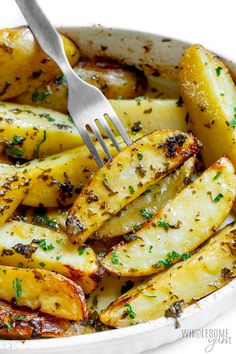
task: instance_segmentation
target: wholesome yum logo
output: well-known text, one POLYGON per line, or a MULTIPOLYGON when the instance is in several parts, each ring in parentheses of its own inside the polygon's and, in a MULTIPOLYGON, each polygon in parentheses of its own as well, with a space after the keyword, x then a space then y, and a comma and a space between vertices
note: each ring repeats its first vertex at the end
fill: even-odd
POLYGON ((185 338, 197 338, 197 339, 201 338, 206 339, 208 344, 206 345, 205 350, 206 353, 210 353, 213 350, 216 345, 221 344, 232 344, 232 339, 229 333, 229 329, 182 329, 182 337, 185 338))

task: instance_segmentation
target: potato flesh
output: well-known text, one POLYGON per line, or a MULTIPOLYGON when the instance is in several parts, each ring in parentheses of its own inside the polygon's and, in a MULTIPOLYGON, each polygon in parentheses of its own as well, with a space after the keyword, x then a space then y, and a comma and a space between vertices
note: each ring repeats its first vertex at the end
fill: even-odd
POLYGON ((83 243, 86 239, 101 227, 104 222, 117 213, 140 195, 151 185, 157 182, 167 174, 182 164, 191 156, 197 153, 200 148, 198 141, 190 135, 182 133, 178 131, 165 130, 161 131, 156 131, 137 140, 133 144, 122 151, 113 160, 111 165, 106 165, 98 171, 96 175, 89 181, 77 198, 68 215, 67 222, 67 231, 70 237, 73 242, 83 243), (170 141, 173 141, 174 154, 168 150, 170 141), (142 160, 140 161, 138 156, 142 156, 142 160))
POLYGON ((97 239, 114 237, 126 234, 135 230, 135 227, 139 227, 148 220, 151 216, 153 214, 180 191, 184 186, 187 181, 188 184, 194 169, 195 156, 186 161, 184 165, 172 173, 163 178, 158 184, 151 186, 151 188, 142 195, 129 204, 120 212, 118 216, 115 216, 107 221, 95 234, 93 238, 97 239), (147 214, 142 214, 144 210, 147 214))
POLYGON ((202 152, 203 159, 208 166, 222 156, 227 155, 236 167, 236 132, 235 128, 236 88, 227 68, 221 60, 200 45, 194 45, 188 48, 181 61, 179 78, 180 82, 180 89, 185 104, 190 116, 190 128, 194 133, 203 143, 205 148, 202 152))
MULTIPOLYGON (((30 193, 25 197, 22 203, 24 205, 37 207, 40 206, 51 207, 64 206, 72 204, 81 189, 91 176, 98 168, 96 162, 91 156, 89 151, 85 145, 65 151, 61 153, 43 159, 35 160, 21 166, 20 170, 26 177, 31 179, 30 193)), ((117 154, 116 148, 108 140, 107 144, 113 156, 117 154)), ((105 155, 104 152, 99 144, 96 144, 99 153, 104 159, 105 155)), ((121 142, 121 147, 124 146, 121 142)))
MULTIPOLYGON (((164 269, 163 261, 167 260, 169 254, 175 251, 181 256, 192 251, 209 238, 214 233, 224 220, 230 211, 236 195, 236 177, 232 163, 226 158, 221 158, 192 183, 182 190, 178 195, 155 214, 141 229, 136 232, 136 239, 125 244, 118 244, 107 254, 102 263, 107 271, 124 276, 134 276, 148 275, 159 272, 164 269), (116 260, 114 263, 114 256, 116 260)), ((176 262, 179 257, 174 257, 171 262, 176 262)))
POLYGON ((18 158, 31 159, 54 154, 84 144, 77 130, 71 120, 68 116, 49 109, 16 104, 12 103, 2 102, 0 105, 0 114, 1 118, 0 125, 0 141, 1 149, 11 156, 18 158), (21 139, 18 144, 14 143, 14 137, 20 137, 21 139), (16 154, 11 147, 13 142, 16 149, 16 154))
POLYGON ((30 180, 26 177, 21 175, 18 170, 14 166, 4 165, 0 165, 0 225, 4 224, 4 223, 11 215, 22 201, 27 194, 29 189, 30 180))
POLYGON ((190 258, 182 262, 176 264, 166 271, 153 276, 150 280, 136 286, 110 305, 107 309, 102 312, 99 319, 106 325, 116 327, 122 327, 158 318, 165 315, 167 310, 171 308, 176 301, 184 301, 184 307, 192 303, 193 299, 196 301, 206 296, 227 284, 236 274, 235 263, 236 259, 235 252, 235 240, 236 226, 235 223, 224 228, 201 249, 190 258), (135 314, 132 320, 127 312, 127 305, 130 305, 135 314))
POLYGON ((0 299, 11 302, 13 298, 15 302, 20 306, 27 306, 33 310, 38 309, 42 312, 58 317, 70 320, 74 320, 79 322, 87 316, 87 309, 82 289, 77 284, 61 275, 56 273, 39 269, 32 269, 16 268, 0 265, 0 299))
MULTIPOLYGON (((0 41, 1 45, 0 52, 0 65, 1 69, 0 78, 0 99, 5 100, 19 95, 25 92, 32 87, 37 87, 42 83, 48 82, 61 73, 59 68, 52 59, 49 58, 40 48, 30 30, 26 27, 20 27, 11 29, 7 28, 0 31, 0 41)), ((73 42, 64 36, 60 35, 63 41, 65 52, 69 61, 72 66, 76 64, 79 58, 79 51, 73 42)))
MULTIPOLYGON (((89 277, 95 278, 98 272, 98 268, 96 256, 92 249, 86 245, 79 249, 75 246, 71 244, 67 236, 63 234, 38 226, 33 225, 16 221, 6 223, 0 227, 0 263, 4 265, 17 267, 20 263, 22 267, 38 268, 57 272, 73 280, 86 290, 86 279, 89 284, 89 277), (45 242, 45 244, 40 247, 40 243, 45 242), (44 250, 47 246, 49 249, 44 250)), ((93 288, 97 287, 94 283, 93 288)))

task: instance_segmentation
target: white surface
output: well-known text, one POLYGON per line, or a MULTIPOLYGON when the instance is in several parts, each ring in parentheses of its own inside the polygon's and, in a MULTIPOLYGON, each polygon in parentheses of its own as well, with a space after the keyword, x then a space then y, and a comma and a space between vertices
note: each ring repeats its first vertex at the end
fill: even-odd
MULTIPOLYGON (((235 16, 236 4, 235 0, 228 0, 222 1, 214 0, 200 0, 196 1, 190 0, 148 0, 144 1, 136 0, 120 0, 116 1, 100 0, 81 1, 77 0, 38 0, 50 18, 56 25, 66 25, 99 24, 114 27, 118 27, 131 28, 163 34, 167 37, 172 36, 193 42, 197 42, 219 51, 236 60, 235 29, 235 16)), ((232 345, 222 344, 217 344, 212 352, 216 354, 221 353, 224 351, 228 354, 235 353, 236 345, 236 329, 235 325, 236 313, 236 306, 231 311, 208 326, 207 328, 228 329, 232 338, 232 345)), ((207 343, 207 339, 184 339, 172 344, 163 346, 155 351, 149 351, 148 354, 177 354, 187 351, 190 353, 204 353, 207 343)), ((1 0, 0 23, 1 27, 20 25, 24 22, 13 0, 1 0)))

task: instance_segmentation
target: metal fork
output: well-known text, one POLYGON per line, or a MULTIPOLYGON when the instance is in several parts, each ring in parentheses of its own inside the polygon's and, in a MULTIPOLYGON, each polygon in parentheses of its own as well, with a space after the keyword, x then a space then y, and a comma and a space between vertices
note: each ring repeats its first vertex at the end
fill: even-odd
POLYGON ((44 52, 52 58, 57 64, 65 76, 67 81, 69 93, 68 100, 68 110, 81 136, 98 165, 100 168, 104 165, 103 160, 99 154, 88 131, 89 127, 102 147, 108 159, 112 161, 112 156, 98 127, 98 121, 118 151, 122 151, 114 135, 107 122, 106 117, 110 119, 120 134, 127 145, 130 145, 132 142, 112 107, 108 101, 99 89, 85 82, 74 72, 67 59, 61 39, 57 32, 47 18, 38 4, 36 0, 15 0, 27 22, 31 30, 44 52))

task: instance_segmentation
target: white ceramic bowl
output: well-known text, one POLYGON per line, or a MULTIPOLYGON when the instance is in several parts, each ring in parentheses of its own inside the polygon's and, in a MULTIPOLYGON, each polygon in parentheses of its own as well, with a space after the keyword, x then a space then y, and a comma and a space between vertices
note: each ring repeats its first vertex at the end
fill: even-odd
MULTIPOLYGON (((15 341, 0 340, 0 353, 19 353, 42 354, 63 353, 70 354, 74 353, 87 354, 119 354, 135 354, 175 340, 182 337, 182 329, 188 328, 197 329, 202 327, 230 309, 234 305, 236 294, 236 279, 221 289, 185 309, 179 321, 180 329, 175 329, 175 320, 162 318, 126 328, 91 334, 63 338, 21 341, 15 341)), ((167 78, 171 85, 177 87, 178 64, 181 56, 188 45, 188 43, 154 34, 116 29, 99 27, 80 27, 62 28, 61 30, 77 43, 83 55, 90 57, 97 56, 106 56, 111 57, 127 64, 135 65, 143 70, 149 75, 156 77, 157 73, 167 78)), ((236 65, 227 60, 234 76, 236 76, 236 65)))

